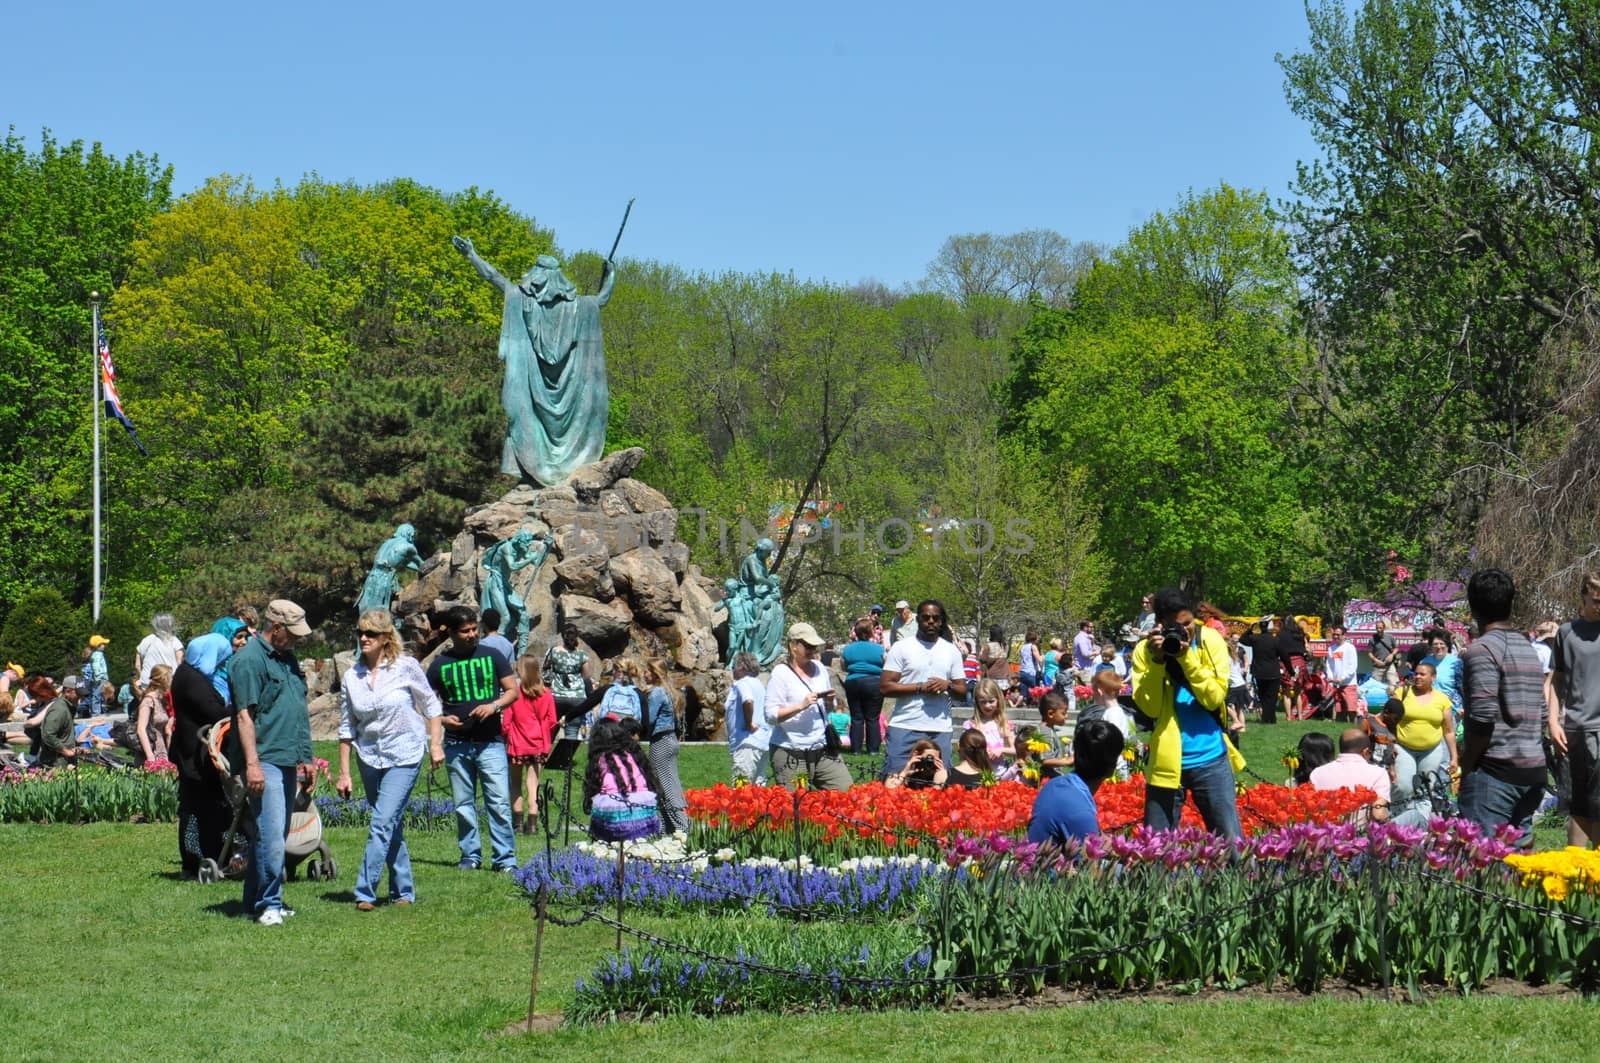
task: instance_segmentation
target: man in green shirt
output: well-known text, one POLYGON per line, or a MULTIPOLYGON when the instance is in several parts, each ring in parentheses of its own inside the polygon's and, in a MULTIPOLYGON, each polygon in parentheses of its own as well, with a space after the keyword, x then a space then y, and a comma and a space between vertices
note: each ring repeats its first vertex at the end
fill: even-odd
POLYGON ((76 676, 68 676, 63 681, 61 694, 47 705, 39 725, 40 751, 38 761, 39 766, 49 767, 72 762, 79 751, 75 740, 74 716, 85 686, 84 681, 76 676))
POLYGON ((268 604, 262 630, 228 661, 228 678, 245 766, 245 782, 255 820, 244 882, 244 908, 262 926, 276 926, 295 913, 283 904, 284 856, 296 789, 297 768, 310 767, 313 761, 305 681, 291 647, 310 631, 302 607, 281 598, 268 604))

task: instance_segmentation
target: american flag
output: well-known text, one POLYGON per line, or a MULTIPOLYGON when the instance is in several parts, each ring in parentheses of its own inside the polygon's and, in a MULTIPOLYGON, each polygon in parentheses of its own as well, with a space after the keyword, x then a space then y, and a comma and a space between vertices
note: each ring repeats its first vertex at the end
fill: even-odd
POLYGON ((101 367, 104 402, 107 415, 116 418, 127 430, 134 444, 143 455, 148 456, 148 452, 138 437, 136 431, 123 410, 115 385, 115 370, 103 328, 98 336, 98 349, 101 367))

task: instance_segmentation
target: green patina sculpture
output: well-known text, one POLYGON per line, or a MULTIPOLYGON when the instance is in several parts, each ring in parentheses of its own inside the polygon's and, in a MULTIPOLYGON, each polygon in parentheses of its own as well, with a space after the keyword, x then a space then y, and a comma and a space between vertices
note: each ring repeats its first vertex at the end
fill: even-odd
POLYGON ((501 471, 544 486, 560 483, 577 467, 602 457, 608 420, 609 400, 600 315, 614 288, 615 268, 610 258, 605 262, 600 289, 595 296, 580 296, 553 256, 541 255, 519 281, 508 280, 478 255, 469 239, 457 235, 451 239, 480 275, 500 289, 505 297, 498 357, 505 364, 501 399, 509 422, 502 453, 501 471))
POLYGON ((480 565, 484 573, 480 598, 480 613, 494 608, 502 618, 501 634, 513 643, 519 657, 526 651, 531 623, 525 599, 516 593, 511 586, 512 574, 531 565, 536 571, 548 554, 551 542, 545 538, 540 538, 536 549, 534 532, 522 528, 510 539, 496 543, 485 551, 480 565))
POLYGON ((373 565, 366 578, 357 606, 357 615, 369 610, 390 610, 396 587, 398 572, 402 569, 419 570, 422 560, 414 543, 415 531, 411 524, 405 523, 398 526, 394 534, 379 547, 373 565))
POLYGON ((750 605, 747 599, 740 594, 740 585, 737 579, 729 578, 724 581, 724 603, 728 611, 728 630, 727 663, 731 664, 739 653, 750 649, 748 638, 751 620, 750 605))
POLYGON ((775 662, 784 652, 785 621, 780 582, 777 576, 769 571, 767 563, 775 547, 771 540, 764 538, 756 543, 754 549, 742 562, 735 587, 728 599, 729 616, 729 659, 740 650, 750 650, 765 668, 775 662), (735 623, 743 623, 742 638, 735 644, 735 623))

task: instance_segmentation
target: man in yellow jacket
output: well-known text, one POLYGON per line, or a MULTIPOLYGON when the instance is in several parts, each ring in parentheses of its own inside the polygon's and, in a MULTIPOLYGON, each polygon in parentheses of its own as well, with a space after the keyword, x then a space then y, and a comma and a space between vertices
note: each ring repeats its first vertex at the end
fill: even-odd
POLYGON ((1206 829, 1229 839, 1242 835, 1236 799, 1235 770, 1242 770, 1246 763, 1227 737, 1225 708, 1230 676, 1229 651, 1224 637, 1195 621, 1192 601, 1183 591, 1168 587, 1154 595, 1155 631, 1136 646, 1132 661, 1132 697, 1140 710, 1155 721, 1151 738, 1144 823, 1155 831, 1178 828, 1186 793, 1192 793, 1206 829))

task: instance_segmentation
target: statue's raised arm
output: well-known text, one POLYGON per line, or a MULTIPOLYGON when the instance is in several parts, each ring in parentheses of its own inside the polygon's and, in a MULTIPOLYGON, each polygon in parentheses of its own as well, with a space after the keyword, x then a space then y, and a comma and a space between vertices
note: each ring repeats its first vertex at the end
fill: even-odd
POLYGON ((614 288, 616 272, 615 262, 609 259, 603 263, 601 284, 596 297, 599 305, 603 307, 608 303, 614 288))
POLYGON ((500 291, 505 292, 511 283, 477 253, 470 239, 457 235, 452 237, 452 245, 464 255, 480 276, 494 284, 500 291))

